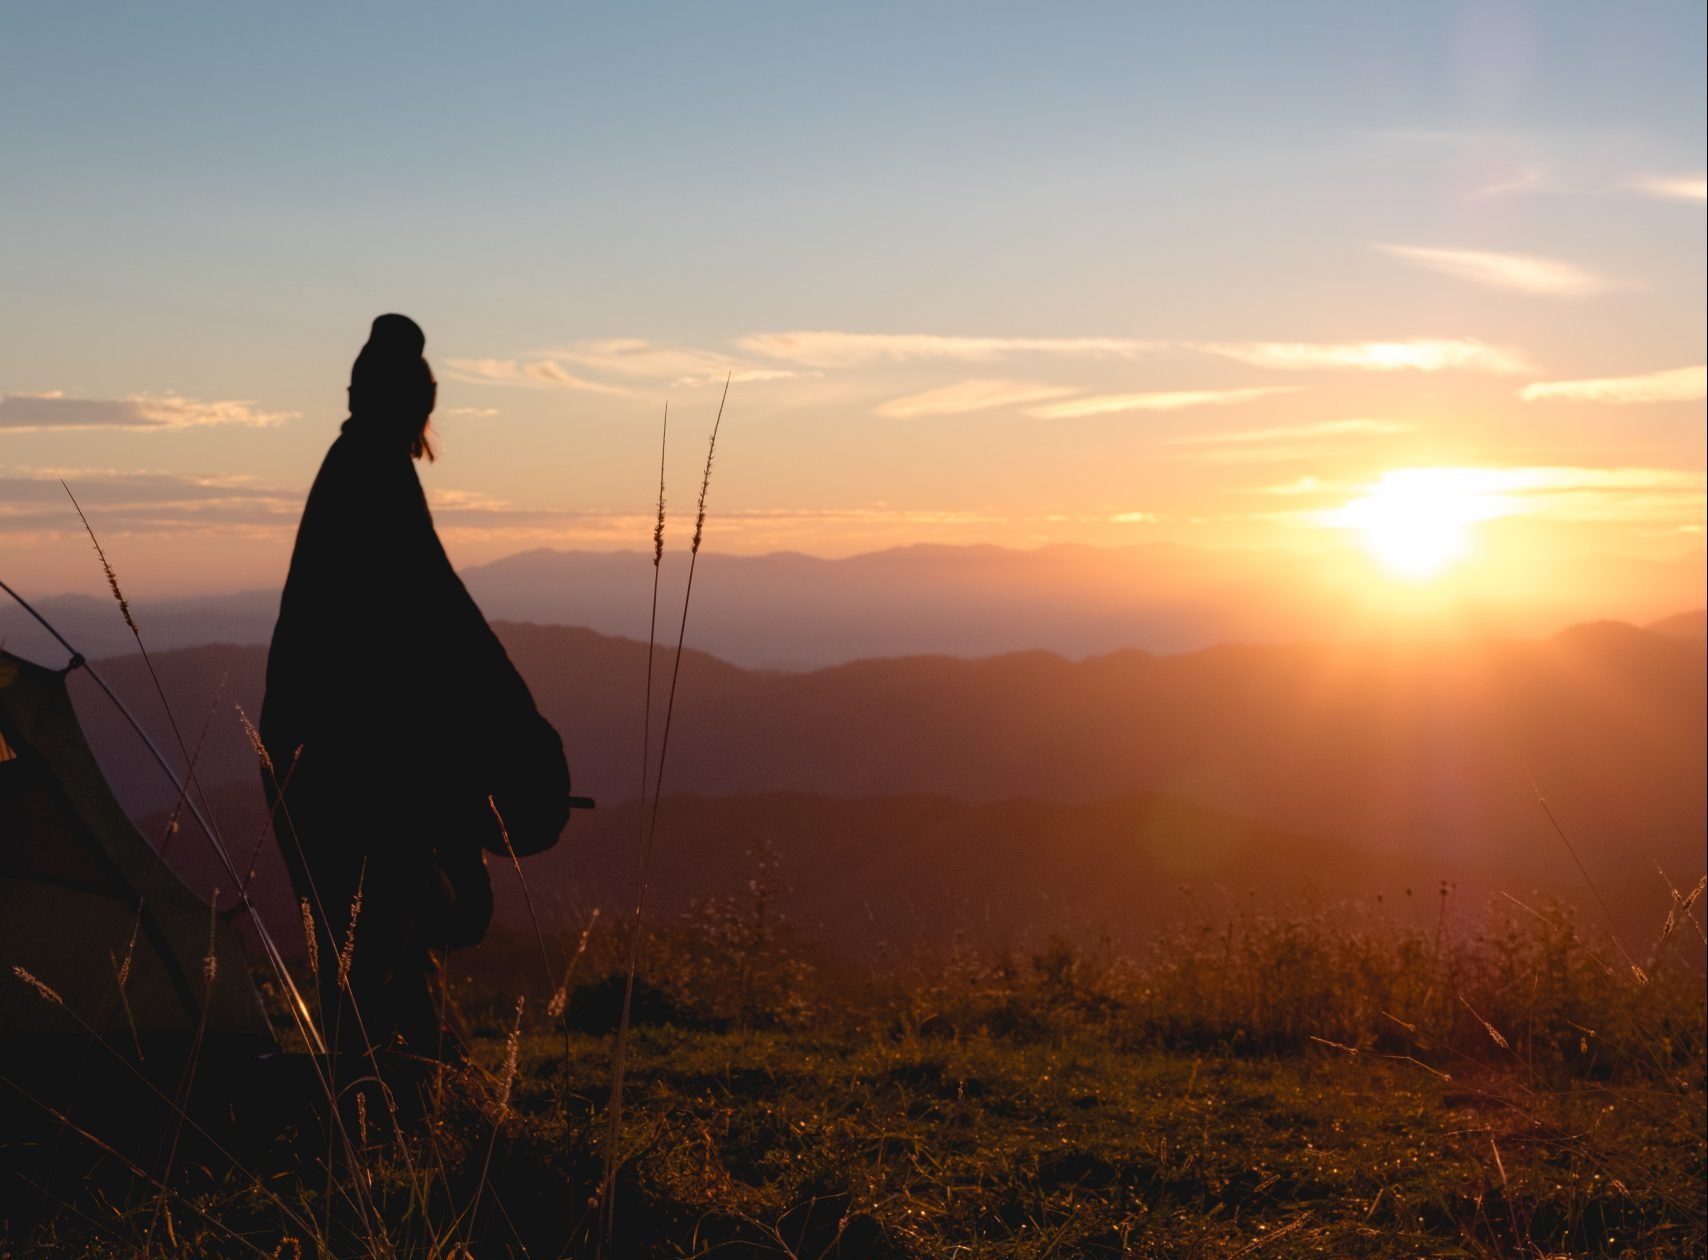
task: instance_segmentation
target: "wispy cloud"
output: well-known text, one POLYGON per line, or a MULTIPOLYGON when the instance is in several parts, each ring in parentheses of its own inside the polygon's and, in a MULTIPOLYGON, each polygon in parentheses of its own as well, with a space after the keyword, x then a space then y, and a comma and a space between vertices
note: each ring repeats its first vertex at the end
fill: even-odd
MULTIPOLYGON (((1398 501, 1417 510, 1443 513, 1462 523, 1521 516, 1575 522, 1676 523, 1700 518, 1707 500, 1708 476, 1697 470, 1633 467, 1600 468, 1572 466, 1408 467, 1384 472, 1376 482, 1359 488, 1363 493, 1341 506, 1305 515, 1305 519, 1330 527, 1360 527, 1398 501)), ((1328 488, 1304 478, 1296 487, 1271 487, 1269 493, 1314 493, 1328 488)))
POLYGON ((1317 370, 1408 371, 1432 372, 1458 370, 1514 375, 1532 370, 1523 357, 1512 350, 1487 345, 1475 339, 1412 339, 1400 341, 1339 343, 1284 342, 1192 343, 1192 348, 1264 368, 1291 371, 1317 370))
POLYGON ((453 378, 473 383, 531 386, 539 388, 560 388, 613 396, 627 396, 632 392, 621 387, 581 377, 569 372, 554 360, 540 359, 529 361, 489 358, 453 358, 446 361, 446 370, 453 378))
POLYGON ((949 335, 861 333, 819 330, 757 333, 736 338, 736 344, 748 353, 819 369, 853 368, 877 362, 939 361, 988 362, 1027 356, 1127 360, 1165 352, 1203 353, 1277 370, 1443 371, 1458 370, 1514 374, 1531 370, 1520 353, 1469 338, 1429 339, 1335 343, 1291 342, 1220 342, 1112 337, 974 337, 949 335))
POLYGON ((1110 514, 1106 519, 1112 524, 1146 524, 1155 523, 1161 519, 1156 513, 1141 511, 1123 511, 1110 514))
MULTIPOLYGON (((717 513, 717 527, 724 544, 738 550, 819 547, 830 537, 838 544, 889 546, 917 540, 922 536, 957 538, 1013 521, 1010 513, 961 509, 877 505, 804 509, 727 509, 717 513)), ((489 503, 434 508, 442 536, 459 541, 515 546, 528 544, 583 545, 629 549, 649 532, 654 521, 650 514, 586 509, 533 509, 489 503)))
POLYGON ((1688 401, 1701 401, 1708 393, 1708 366, 1697 365, 1639 375, 1532 383, 1518 392, 1524 401, 1558 400, 1620 404, 1688 401))
POLYGON ((764 366, 718 352, 689 347, 662 345, 637 338, 614 338, 579 342, 548 352, 548 357, 565 359, 582 368, 627 378, 651 380, 683 385, 720 385, 727 378, 736 383, 790 379, 801 374, 793 370, 764 366))
POLYGON ((1389 435, 1412 431, 1415 426, 1407 422, 1375 419, 1347 419, 1251 429, 1185 435, 1169 440, 1174 445, 1256 444, 1282 441, 1291 442, 1334 439, 1339 437, 1365 435, 1389 435))
POLYGON ((1494 180, 1476 189, 1470 196, 1475 199, 1491 199, 1540 191, 1552 187, 1552 180, 1547 168, 1540 164, 1528 164, 1505 176, 1494 180))
POLYGON ((748 352, 817 368, 850 367, 876 361, 942 360, 987 361, 1024 354, 1066 357, 1131 358, 1161 347, 1162 343, 1122 338, 1052 338, 947 336, 926 334, 873 334, 821 330, 755 333, 738 338, 736 344, 748 352))
POLYGON ((15 394, 0 396, 0 429, 14 430, 126 429, 135 430, 169 430, 219 425, 266 426, 282 423, 296 416, 294 412, 259 410, 253 400, 204 402, 175 395, 135 395, 120 399, 73 398, 56 391, 37 394, 15 394))
POLYGON ((1656 198, 1697 202, 1708 202, 1708 173, 1699 171, 1682 173, 1653 173, 1640 176, 1630 181, 1628 186, 1637 191, 1656 198))
POLYGON ((1206 406, 1229 405, 1279 393, 1292 392, 1295 387, 1270 386, 1215 390, 1169 391, 1094 396, 1027 409, 1026 415, 1042 419, 1063 419, 1135 411, 1170 411, 1206 406))
POLYGON ((69 483, 99 530, 116 533, 168 533, 205 530, 213 527, 251 531, 273 529, 288 533, 302 508, 303 492, 279 489, 248 477, 202 476, 153 471, 128 471, 100 468, 16 468, 0 470, 0 532, 76 535, 83 528, 69 505, 61 480, 69 483))
POLYGON ((993 379, 970 379, 944 387, 890 400, 876 408, 876 413, 885 417, 902 418, 936 415, 955 415, 1023 405, 1075 393, 1076 389, 1033 381, 993 379))
POLYGON ((1397 245, 1380 244, 1373 247, 1405 262, 1483 286, 1540 295, 1563 296, 1582 296, 1607 291, 1615 287, 1611 282, 1577 266, 1556 260, 1521 254, 1397 245))

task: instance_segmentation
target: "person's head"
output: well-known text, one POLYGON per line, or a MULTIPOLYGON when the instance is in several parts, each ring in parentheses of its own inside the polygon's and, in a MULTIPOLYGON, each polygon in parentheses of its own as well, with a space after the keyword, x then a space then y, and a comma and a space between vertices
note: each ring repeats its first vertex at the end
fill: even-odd
POLYGON ((351 416, 366 428, 396 438, 407 447, 414 458, 435 457, 428 434, 428 422, 436 400, 436 383, 422 354, 425 338, 421 329, 408 317, 398 314, 384 314, 374 319, 369 338, 354 363, 348 392, 351 416))

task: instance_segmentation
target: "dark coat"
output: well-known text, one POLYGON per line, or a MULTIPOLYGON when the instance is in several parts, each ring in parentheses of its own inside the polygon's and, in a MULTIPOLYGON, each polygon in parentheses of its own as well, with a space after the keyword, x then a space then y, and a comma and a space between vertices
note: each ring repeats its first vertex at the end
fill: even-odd
POLYGON ((365 865, 364 912, 410 923, 410 933, 437 944, 461 945, 480 937, 490 916, 490 894, 480 851, 509 852, 487 798, 493 797, 517 854, 540 851, 556 841, 568 817, 569 776, 559 736, 537 711, 528 689, 446 558, 408 451, 350 420, 329 450, 305 504, 270 651, 260 731, 284 794, 274 825, 298 891, 335 924, 365 865))

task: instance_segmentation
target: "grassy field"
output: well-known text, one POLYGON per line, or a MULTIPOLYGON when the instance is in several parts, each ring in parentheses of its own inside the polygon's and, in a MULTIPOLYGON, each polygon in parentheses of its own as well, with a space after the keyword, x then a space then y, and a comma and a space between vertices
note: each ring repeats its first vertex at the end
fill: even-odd
MULTIPOLYGON (((1684 1123, 1676 1096, 1650 1089, 1587 1087, 1541 1094, 1506 1072, 1473 1071, 1447 1082, 1414 1066, 1326 1052, 1283 1058, 1127 1050, 1093 1034, 1034 1044, 987 1037, 847 1040, 804 1033, 650 1033, 640 1041, 617 1229, 635 1255, 771 1249, 777 1255, 1012 1256, 1530 1254, 1687 1254, 1700 1246, 1701 1126, 1684 1123)), ((554 1098, 561 1046, 530 1038, 521 1057, 518 1123, 493 1176, 500 1187, 513 1165, 563 1185, 574 1205, 574 1165, 558 1158, 562 1133, 554 1098)), ((609 1047, 594 1038, 572 1043, 571 1082, 591 1095, 570 1111, 572 1149, 590 1150, 600 1139, 598 1089, 608 1075, 609 1047)), ((527 1210, 547 1248, 564 1238, 527 1210)))
MULTIPOLYGON (((1090 942, 1047 941, 1025 952, 971 949, 855 974, 819 956, 769 910, 763 879, 744 898, 703 902, 689 918, 647 932, 613 1195, 602 1201, 623 933, 612 929, 545 945, 581 977, 554 1018, 537 941, 495 940, 457 961, 453 985, 472 1031, 472 1065, 422 1082, 420 1114, 392 1129, 383 1092, 369 1082, 343 1096, 348 1145, 328 1138, 322 1103, 225 1163, 204 1154, 182 1161, 165 1192, 143 1170, 97 1171, 60 1193, 61 1209, 4 1244, 12 1254, 932 1257, 1313 1256, 1679 1256, 1704 1254, 1705 1095, 1700 941, 1682 898, 1636 970, 1561 907, 1497 907, 1482 916, 1412 929, 1341 906, 1289 920, 1239 915, 1184 924, 1139 958, 1090 942)), ((409 1110, 403 1070, 389 1082, 409 1110)))

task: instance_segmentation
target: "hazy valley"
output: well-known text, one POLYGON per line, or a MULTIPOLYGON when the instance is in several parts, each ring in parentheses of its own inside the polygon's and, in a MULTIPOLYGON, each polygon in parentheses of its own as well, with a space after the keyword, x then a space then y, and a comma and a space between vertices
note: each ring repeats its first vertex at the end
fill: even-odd
MULTIPOLYGON (((776 853, 782 908, 833 944, 865 953, 875 939, 900 945, 975 928, 991 938, 1108 928, 1127 939, 1184 910, 1179 885, 1226 899, 1259 888, 1267 898, 1420 898, 1448 879, 1469 899, 1538 890, 1585 899, 1584 880, 1537 798, 1540 793, 1625 930, 1650 931, 1667 900, 1657 864, 1677 882, 1699 868, 1704 819, 1704 659, 1699 617, 1651 631, 1611 622, 1577 627, 1543 640, 1407 646, 1228 646, 1165 657, 1132 650, 1075 662, 1042 651, 979 659, 924 657, 866 660, 809 672, 750 671, 689 650, 682 666, 654 875, 660 911, 747 882, 759 843, 776 853)), ((634 867, 645 645, 579 628, 503 623, 499 633, 568 747, 577 791, 596 797, 602 808, 576 818, 558 850, 530 864, 535 890, 563 923, 626 899, 634 867)), ((254 758, 233 709, 259 710, 265 649, 216 645, 154 653, 154 663, 185 731, 208 730, 198 772, 223 826, 270 861, 254 758)), ((127 809, 156 826, 173 793, 87 679, 71 675, 88 733, 127 809)), ((165 747, 170 739, 138 656, 98 664, 165 747)), ((173 845, 199 885, 199 839, 190 828, 173 845)), ((456 662, 445 662, 444 686, 456 686, 456 662)))

